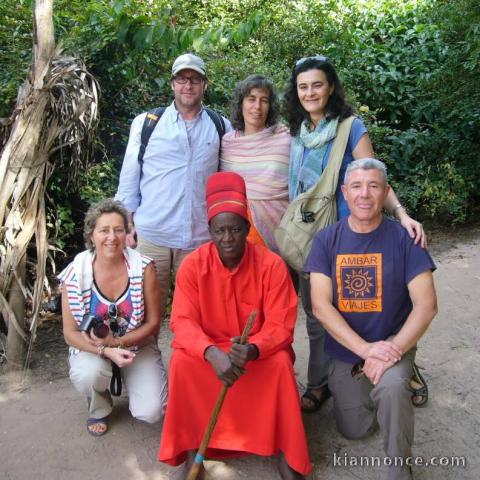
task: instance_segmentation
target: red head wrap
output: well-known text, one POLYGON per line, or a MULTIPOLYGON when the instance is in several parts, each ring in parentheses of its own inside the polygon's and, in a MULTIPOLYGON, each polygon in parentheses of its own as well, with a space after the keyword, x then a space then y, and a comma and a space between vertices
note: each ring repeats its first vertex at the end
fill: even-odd
POLYGON ((208 179, 206 185, 206 197, 208 221, 220 213, 227 212, 238 214, 248 221, 246 191, 245 182, 241 176, 232 172, 219 172, 211 175, 208 179))

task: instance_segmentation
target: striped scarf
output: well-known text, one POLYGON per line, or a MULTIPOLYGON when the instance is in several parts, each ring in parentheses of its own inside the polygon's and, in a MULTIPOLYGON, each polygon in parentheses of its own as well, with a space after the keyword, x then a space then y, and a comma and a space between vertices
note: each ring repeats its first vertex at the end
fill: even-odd
POLYGON ((244 178, 246 185, 248 203, 254 226, 267 246, 273 251, 279 252, 273 234, 279 223, 288 205, 288 171, 291 137, 286 129, 276 126, 272 126, 254 134, 243 136, 238 132, 229 132, 223 137, 220 161, 220 171, 236 172, 244 178))
POLYGON ((323 171, 323 161, 329 142, 335 138, 338 124, 338 118, 330 120, 324 118, 316 127, 314 131, 309 131, 307 120, 303 121, 300 129, 300 133, 293 139, 290 158, 289 181, 289 196, 291 201, 297 197, 301 193, 305 192, 317 183, 323 171), (304 148, 310 149, 304 159, 304 148))
MULTIPOLYGON (((93 282, 93 262, 95 257, 95 253, 87 250, 78 254, 74 259, 58 276, 61 283, 65 284, 69 306, 74 319, 79 326, 82 321, 84 315, 89 313, 93 282)), ((129 286, 133 309, 132 314, 127 332, 139 327, 143 321, 144 315, 143 282, 143 276, 145 268, 152 260, 136 251, 127 247, 123 252, 129 280, 129 286)))

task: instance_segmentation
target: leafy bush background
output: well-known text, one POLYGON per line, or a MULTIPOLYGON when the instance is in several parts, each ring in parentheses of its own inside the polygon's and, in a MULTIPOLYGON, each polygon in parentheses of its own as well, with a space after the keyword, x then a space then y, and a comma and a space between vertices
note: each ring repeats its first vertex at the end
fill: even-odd
MULTIPOLYGON (((236 82, 251 73, 263 73, 273 78, 281 94, 295 61, 303 56, 319 53, 328 55, 338 70, 351 100, 367 122, 377 156, 387 162, 392 183, 401 199, 416 217, 444 223, 461 223, 478 213, 479 180, 480 90, 480 5, 477 0, 303 0, 191 0, 187 2, 171 0, 55 0, 56 35, 66 50, 82 57, 102 85, 101 120, 94 159, 74 184, 66 185, 62 158, 56 159, 56 169, 49 188, 51 237, 57 246, 68 249, 78 248, 78 232, 85 207, 92 201, 115 193, 131 120, 140 112, 171 100, 170 69, 173 58, 186 51, 199 52, 208 63, 210 82, 206 102, 228 115, 228 101, 236 82)), ((28 70, 31 54, 31 24, 33 0, 3 0, 0 5, 0 118, 9 116, 13 108, 17 90, 28 70)))

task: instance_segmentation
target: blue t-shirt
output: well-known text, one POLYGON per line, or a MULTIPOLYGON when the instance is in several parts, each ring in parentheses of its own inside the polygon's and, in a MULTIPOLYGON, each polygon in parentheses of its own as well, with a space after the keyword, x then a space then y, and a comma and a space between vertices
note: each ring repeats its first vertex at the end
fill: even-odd
MULTIPOLYGON (((353 156, 353 152, 361 138, 367 131, 365 126, 362 120, 356 117, 352 123, 350 134, 340 169, 336 194, 336 199, 338 215, 338 219, 342 219, 348 216, 351 213, 341 191, 341 186, 343 183, 347 166, 354 160, 353 156)), ((324 171, 327 165, 333 145, 335 139, 332 139, 327 145, 322 164, 322 172, 324 171)), ((308 148, 304 148, 303 159, 304 161, 310 150, 308 148)), ((308 190, 312 185, 306 187, 304 191, 308 190)))
MULTIPOLYGON (((356 233, 349 228, 348 217, 318 232, 314 238, 311 251, 304 268, 306 272, 322 273, 331 278, 333 290, 333 304, 354 331, 368 342, 384 340, 398 332, 405 322, 412 309, 412 305, 408 289, 409 282, 422 273, 428 270, 435 271, 435 265, 428 252, 412 242, 406 230, 397 222, 384 217, 382 222, 374 231, 367 233, 356 233)), ((359 357, 336 341, 327 333, 325 344, 326 351, 333 358, 349 363, 356 363, 360 361, 359 357)))

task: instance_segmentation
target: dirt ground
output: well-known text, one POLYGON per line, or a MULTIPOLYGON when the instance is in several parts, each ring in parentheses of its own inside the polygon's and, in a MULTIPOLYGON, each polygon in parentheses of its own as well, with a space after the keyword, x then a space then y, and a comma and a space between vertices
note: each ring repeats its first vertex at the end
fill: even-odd
MULTIPOLYGON (((104 437, 94 438, 86 433, 86 401, 71 387, 67 371, 66 350, 58 322, 48 322, 41 328, 28 379, 20 386, 7 374, 0 376, 0 480, 96 480, 164 480, 176 478, 177 470, 157 463, 156 458, 161 425, 147 425, 130 417, 126 396, 116 400, 109 432, 104 437)), ((476 227, 448 234, 434 233, 430 236, 431 250, 438 267, 435 276, 440 311, 419 347, 417 362, 422 368, 430 389, 430 400, 426 408, 416 410, 416 431, 414 455, 421 458, 450 466, 414 466, 415 480, 480 479, 479 453, 480 449, 480 391, 478 378, 480 309, 477 301, 480 295, 480 228, 476 227), (466 462, 466 467, 452 465, 452 457, 464 457, 453 461, 466 462)), ((334 479, 347 480, 353 479, 374 480, 385 478, 385 466, 355 466, 350 463, 363 461, 360 456, 383 456, 382 439, 378 432, 368 439, 360 441, 348 441, 337 433, 332 415, 332 403, 330 399, 319 413, 303 416, 314 469, 312 478, 326 480, 334 479)), ((260 479, 271 480, 278 478, 274 460, 254 457, 224 462, 207 462, 208 478, 222 480, 260 479)), ((300 314, 295 335, 296 369, 299 385, 305 385, 307 349, 307 339, 304 316, 300 314)), ((169 357, 168 335, 162 337, 163 352, 169 357)))

